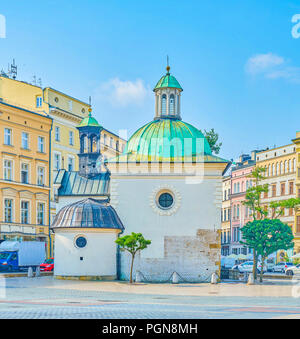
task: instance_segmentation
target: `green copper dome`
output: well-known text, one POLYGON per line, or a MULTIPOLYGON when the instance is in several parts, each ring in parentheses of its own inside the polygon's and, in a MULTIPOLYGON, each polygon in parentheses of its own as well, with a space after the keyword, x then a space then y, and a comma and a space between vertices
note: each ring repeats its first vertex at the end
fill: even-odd
POLYGON ((155 92, 157 89, 164 88, 176 88, 181 90, 181 91, 183 90, 176 78, 173 76, 168 72, 168 73, 161 78, 155 87, 154 90, 155 92))
POLYGON ((91 126, 101 127, 96 119, 91 116, 91 114, 89 114, 89 116, 84 118, 78 127, 82 127, 91 126))
POLYGON ((196 128, 189 124, 177 119, 159 119, 151 122, 141 128, 130 138, 124 151, 124 154, 132 155, 138 161, 181 161, 185 158, 190 158, 195 157, 198 155, 211 155, 211 150, 207 141, 201 132, 196 128))

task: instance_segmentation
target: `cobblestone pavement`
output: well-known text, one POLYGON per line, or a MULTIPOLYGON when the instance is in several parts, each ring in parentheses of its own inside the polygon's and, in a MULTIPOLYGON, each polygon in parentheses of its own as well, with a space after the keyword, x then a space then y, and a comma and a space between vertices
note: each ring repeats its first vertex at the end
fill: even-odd
MULTIPOLYGON (((163 294, 156 294, 126 293, 115 291, 102 291, 102 283, 56 281, 51 276, 33 279, 23 278, 10 278, 5 281, 5 292, 0 299, 0 319, 7 319, 62 319, 130 319, 134 318, 147 319, 187 319, 232 318, 300 318, 300 299, 291 297, 251 296, 243 296, 203 295, 199 296, 191 295, 183 295, 185 290, 189 291, 194 286, 197 291, 202 285, 186 285, 169 286, 170 290, 180 291, 178 295, 166 293, 168 286, 166 286, 163 294)), ((287 287, 287 282, 278 288, 287 287)), ((232 285, 232 291, 236 287, 232 285)))

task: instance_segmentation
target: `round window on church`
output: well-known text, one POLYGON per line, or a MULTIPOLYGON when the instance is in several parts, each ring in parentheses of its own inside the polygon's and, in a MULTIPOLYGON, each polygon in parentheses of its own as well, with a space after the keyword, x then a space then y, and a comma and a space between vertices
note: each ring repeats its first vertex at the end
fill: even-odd
POLYGON ((76 247, 81 248, 82 248, 86 247, 87 243, 87 241, 85 237, 81 236, 80 236, 78 237, 77 237, 75 241, 76 247))
POLYGON ((172 194, 168 192, 163 192, 165 193, 161 193, 158 197, 158 204, 161 209, 169 209, 173 206, 174 202, 174 199, 172 194))

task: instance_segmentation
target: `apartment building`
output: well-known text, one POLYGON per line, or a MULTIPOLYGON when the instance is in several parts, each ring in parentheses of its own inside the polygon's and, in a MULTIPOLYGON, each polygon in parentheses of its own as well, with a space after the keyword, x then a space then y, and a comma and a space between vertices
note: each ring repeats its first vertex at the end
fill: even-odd
POLYGON ((45 241, 47 245, 48 254, 50 249, 49 228, 49 207, 50 185, 49 181, 50 163, 49 155, 50 149, 50 136, 52 123, 52 119, 45 114, 31 111, 0 101, 0 205, 0 240, 21 240, 26 241, 30 240, 45 241))

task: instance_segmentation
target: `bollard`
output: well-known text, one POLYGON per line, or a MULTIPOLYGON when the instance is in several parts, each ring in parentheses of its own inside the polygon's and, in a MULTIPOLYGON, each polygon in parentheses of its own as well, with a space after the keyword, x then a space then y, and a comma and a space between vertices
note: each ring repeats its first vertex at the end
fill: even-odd
POLYGON ((217 284, 218 280, 218 277, 216 273, 213 273, 211 277, 211 284, 217 284))
POLYGON ((177 272, 174 272, 172 276, 172 283, 174 284, 178 284, 179 282, 179 274, 178 276, 177 272))
POLYGON ((36 268, 35 277, 40 277, 41 276, 40 272, 40 268, 38 265, 36 268))
POLYGON ((250 273, 249 276, 248 280, 247 285, 254 285, 254 278, 252 273, 250 273))
POLYGON ((33 276, 33 271, 32 267, 29 267, 28 270, 28 276, 27 274, 28 278, 32 278, 33 276))
POLYGON ((138 272, 137 270, 136 275, 135 283, 136 282, 137 283, 141 283, 142 281, 142 275, 139 270, 138 272))

